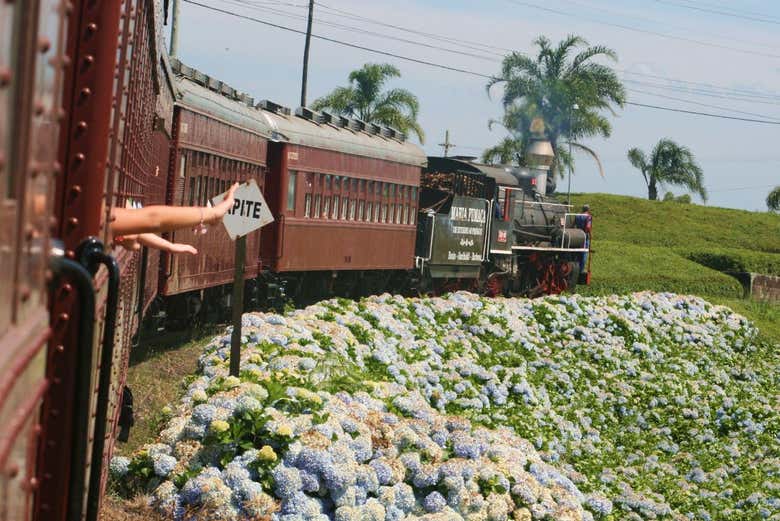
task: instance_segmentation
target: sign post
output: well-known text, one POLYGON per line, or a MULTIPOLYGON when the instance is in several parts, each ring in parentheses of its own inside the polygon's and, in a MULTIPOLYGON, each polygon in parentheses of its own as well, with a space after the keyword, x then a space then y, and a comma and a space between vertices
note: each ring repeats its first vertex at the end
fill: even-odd
POLYGON ((238 376, 240 367, 240 355, 242 323, 242 317, 244 309, 244 272, 246 253, 246 235, 237 238, 235 246, 235 268, 232 298, 232 321, 233 329, 231 339, 230 361, 229 374, 232 376, 238 376))
MULTIPOLYGON (((242 317, 244 309, 244 273, 246 254, 246 234, 259 229, 274 220, 272 215, 255 180, 242 184, 234 193, 235 200, 233 206, 222 219, 229 237, 235 241, 235 267, 232 300, 232 321, 233 329, 231 337, 230 365, 229 372, 231 376, 238 376, 240 369, 240 356, 242 321, 242 317)), ((225 194, 221 194, 211 200, 216 205, 224 199, 225 194)))

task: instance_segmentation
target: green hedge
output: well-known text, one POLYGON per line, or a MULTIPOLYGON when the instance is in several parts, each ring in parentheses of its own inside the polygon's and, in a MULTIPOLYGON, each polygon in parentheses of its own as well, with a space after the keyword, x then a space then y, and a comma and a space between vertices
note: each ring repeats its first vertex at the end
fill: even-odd
POLYGON ((713 269, 726 272, 753 272, 774 275, 780 275, 780 254, 740 249, 713 248, 708 250, 692 250, 677 249, 681 255, 693 261, 713 269))
POLYGON ((604 295, 602 294, 625 293, 644 290, 665 291, 686 294, 709 295, 730 298, 740 298, 743 294, 742 286, 735 278, 688 259, 667 248, 636 245, 613 241, 603 241, 595 240, 593 244, 594 252, 592 262, 592 283, 590 287, 578 286, 577 293, 604 295))

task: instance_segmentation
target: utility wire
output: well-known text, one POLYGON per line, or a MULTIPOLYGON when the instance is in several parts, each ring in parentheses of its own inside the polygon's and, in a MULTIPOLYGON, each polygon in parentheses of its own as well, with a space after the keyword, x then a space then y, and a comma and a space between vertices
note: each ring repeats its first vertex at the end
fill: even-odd
MULTIPOLYGON (((318 19, 318 24, 368 35, 401 42, 450 53, 479 59, 489 61, 496 63, 501 63, 500 59, 464 51, 461 51, 426 43, 367 30, 326 20, 318 19)), ((243 0, 221 0, 224 2, 229 2, 245 6, 250 6, 254 9, 261 11, 268 12, 294 19, 306 20, 305 16, 299 15, 285 11, 257 6, 243 0)))
MULTIPOLYGON (((439 35, 425 31, 411 29, 401 26, 390 24, 374 19, 358 15, 328 6, 319 2, 315 2, 318 6, 338 13, 343 17, 374 24, 445 42, 486 53, 502 58, 508 53, 515 52, 527 56, 528 54, 503 47, 495 46, 477 42, 439 35), (489 49, 504 51, 503 53, 491 52, 471 45, 479 45, 489 49)), ((761 98, 780 102, 780 95, 745 89, 725 87, 704 82, 698 82, 639 72, 622 69, 615 69, 621 73, 636 76, 662 80, 674 83, 679 83, 717 90, 718 97, 725 99, 730 99, 723 96, 725 94, 734 94, 752 98, 761 98)), ((356 27, 327 22, 331 25, 392 39, 397 39, 390 35, 366 31, 356 27)), ((231 0, 239 3, 256 5, 258 0, 231 0)), ((677 90, 680 92, 691 93, 691 90, 677 90)), ((297 16, 291 13, 280 11, 291 16, 297 16)), ((659 88, 667 88, 667 86, 655 86, 659 88)), ((739 98, 734 98, 735 100, 746 101, 739 98)), ((702 96, 710 94, 701 92, 702 96)), ((413 42, 418 45, 422 42, 413 42)), ((451 48, 446 52, 452 52, 451 48)), ((319 23, 323 23, 321 19, 319 23)))
POLYGON ((641 107, 648 108, 695 115, 732 120, 750 122, 763 124, 780 125, 780 121, 767 120, 763 119, 755 119, 738 117, 719 114, 715 114, 667 107, 641 103, 633 102, 626 102, 626 104, 641 107))
POLYGON ((343 16, 359 21, 363 21, 409 33, 436 39, 437 38, 454 43, 463 43, 503 52, 497 56, 502 56, 506 53, 514 51, 508 48, 491 45, 480 42, 466 40, 461 38, 457 38, 439 35, 425 31, 415 30, 405 27, 391 24, 374 19, 369 18, 358 15, 339 9, 328 6, 320 2, 316 2, 317 5, 324 8, 338 13, 343 16))
MULTIPOLYGON (((631 89, 630 92, 653 96, 680 102, 688 103, 694 105, 726 111, 745 115, 754 116, 765 119, 769 118, 764 114, 742 111, 726 107, 699 102, 651 92, 635 89, 631 89)), ((777 118, 770 118, 774 121, 780 122, 777 118)))
MULTIPOLYGON (((717 93, 713 93, 706 90, 699 90, 674 86, 660 85, 642 82, 638 80, 624 79, 628 83, 635 83, 639 85, 684 93, 745 102, 773 105, 780 105, 780 96, 773 98, 758 94, 742 93, 747 91, 734 90, 736 95, 726 95, 729 91, 723 87, 711 86, 724 91, 717 93), (772 99, 777 101, 754 101, 754 98, 767 99, 772 99)), ((500 63, 500 59, 461 51, 386 34, 369 31, 356 27, 328 21, 320 18, 318 24, 392 40, 459 55, 500 63)), ((243 6, 250 6, 259 11, 264 11, 299 20, 306 20, 305 16, 271 8, 258 7, 257 2, 246 0, 221 0, 225 2, 234 3, 243 6)), ((663 78, 656 76, 618 70, 619 72, 656 78, 663 78)), ((683 83, 697 85, 699 83, 681 81, 683 83)), ((680 80, 665 78, 668 81, 674 82, 680 80)), ((368 22, 369 18, 357 17, 368 22)), ((493 53, 496 57, 501 55, 493 53)))
POLYGON ((764 17, 759 18, 759 17, 731 13, 717 9, 687 5, 682 3, 665 0, 655 0, 656 2, 702 12, 747 20, 762 23, 780 25, 780 21, 771 19, 764 17))
MULTIPOLYGON (((493 76, 461 68, 444 65, 438 63, 380 50, 319 35, 313 34, 310 37, 348 47, 372 53, 395 58, 410 62, 487 79, 493 79, 493 76)), ((765 124, 780 125, 780 121, 775 121, 763 119, 753 119, 672 108, 668 107, 632 102, 625 102, 629 105, 668 111, 717 118, 765 124)), ((217 12, 298 34, 306 34, 306 32, 289 27, 259 19, 211 6, 203 4, 194 0, 183 0, 184 2, 217 12)))
MULTIPOLYGON (((372 53, 395 58, 441 69, 470 75, 490 79, 492 76, 464 69, 444 65, 424 60, 375 49, 368 47, 327 37, 320 35, 312 34, 311 37, 321 40, 372 53)), ((289 27, 229 11, 197 2, 193 0, 183 0, 184 2, 217 12, 258 23, 297 34, 306 34, 306 32, 289 27)))
MULTIPOLYGON (((664 30, 671 31, 682 31, 687 34, 692 28, 678 25, 672 25, 666 20, 661 20, 640 16, 635 14, 617 10, 611 7, 608 9, 594 5, 590 2, 584 2, 580 0, 561 0, 571 4, 578 5, 587 9, 607 14, 609 16, 613 16, 617 15, 629 18, 638 21, 662 26, 664 30)), ((764 43, 728 37, 728 44, 744 44, 750 46, 758 47, 763 49, 768 46, 764 43)), ((696 26, 696 33, 704 36, 713 37, 722 42, 724 38, 724 34, 705 31, 696 26)))
MULTIPOLYGON (((774 58, 780 60, 780 55, 758 51, 743 49, 701 40, 668 34, 613 22, 609 22, 591 18, 583 18, 594 23, 618 28, 630 31, 682 41, 699 45, 723 49, 745 54, 774 58)), ((577 14, 532 3, 519 0, 505 0, 513 4, 543 11, 567 17, 573 17, 579 20, 583 20, 582 15, 577 14)))

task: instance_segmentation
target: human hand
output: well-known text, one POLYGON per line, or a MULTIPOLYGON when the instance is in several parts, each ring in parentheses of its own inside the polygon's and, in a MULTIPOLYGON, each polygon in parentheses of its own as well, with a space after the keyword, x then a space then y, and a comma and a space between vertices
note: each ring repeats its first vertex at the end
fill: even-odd
POLYGON ((171 246, 171 253, 187 253, 193 255, 197 255, 198 251, 196 248, 188 244, 176 243, 171 246))
POLYGON ((235 199, 234 194, 239 186, 239 183, 234 183, 228 191, 224 199, 218 204, 212 208, 212 215, 205 222, 210 224, 218 221, 223 218, 226 213, 233 207, 235 199))

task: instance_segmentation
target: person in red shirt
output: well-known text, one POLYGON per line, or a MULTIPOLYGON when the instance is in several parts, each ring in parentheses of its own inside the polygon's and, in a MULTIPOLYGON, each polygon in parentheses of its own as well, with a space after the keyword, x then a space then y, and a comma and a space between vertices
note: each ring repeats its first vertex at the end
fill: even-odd
MULTIPOLYGON (((591 237, 592 225, 592 216, 590 212, 590 208, 588 204, 583 205, 581 214, 577 215, 575 219, 575 225, 585 232, 585 248, 589 249, 591 237)), ((580 272, 586 269, 588 256, 588 252, 584 252, 580 262, 580 272)))

